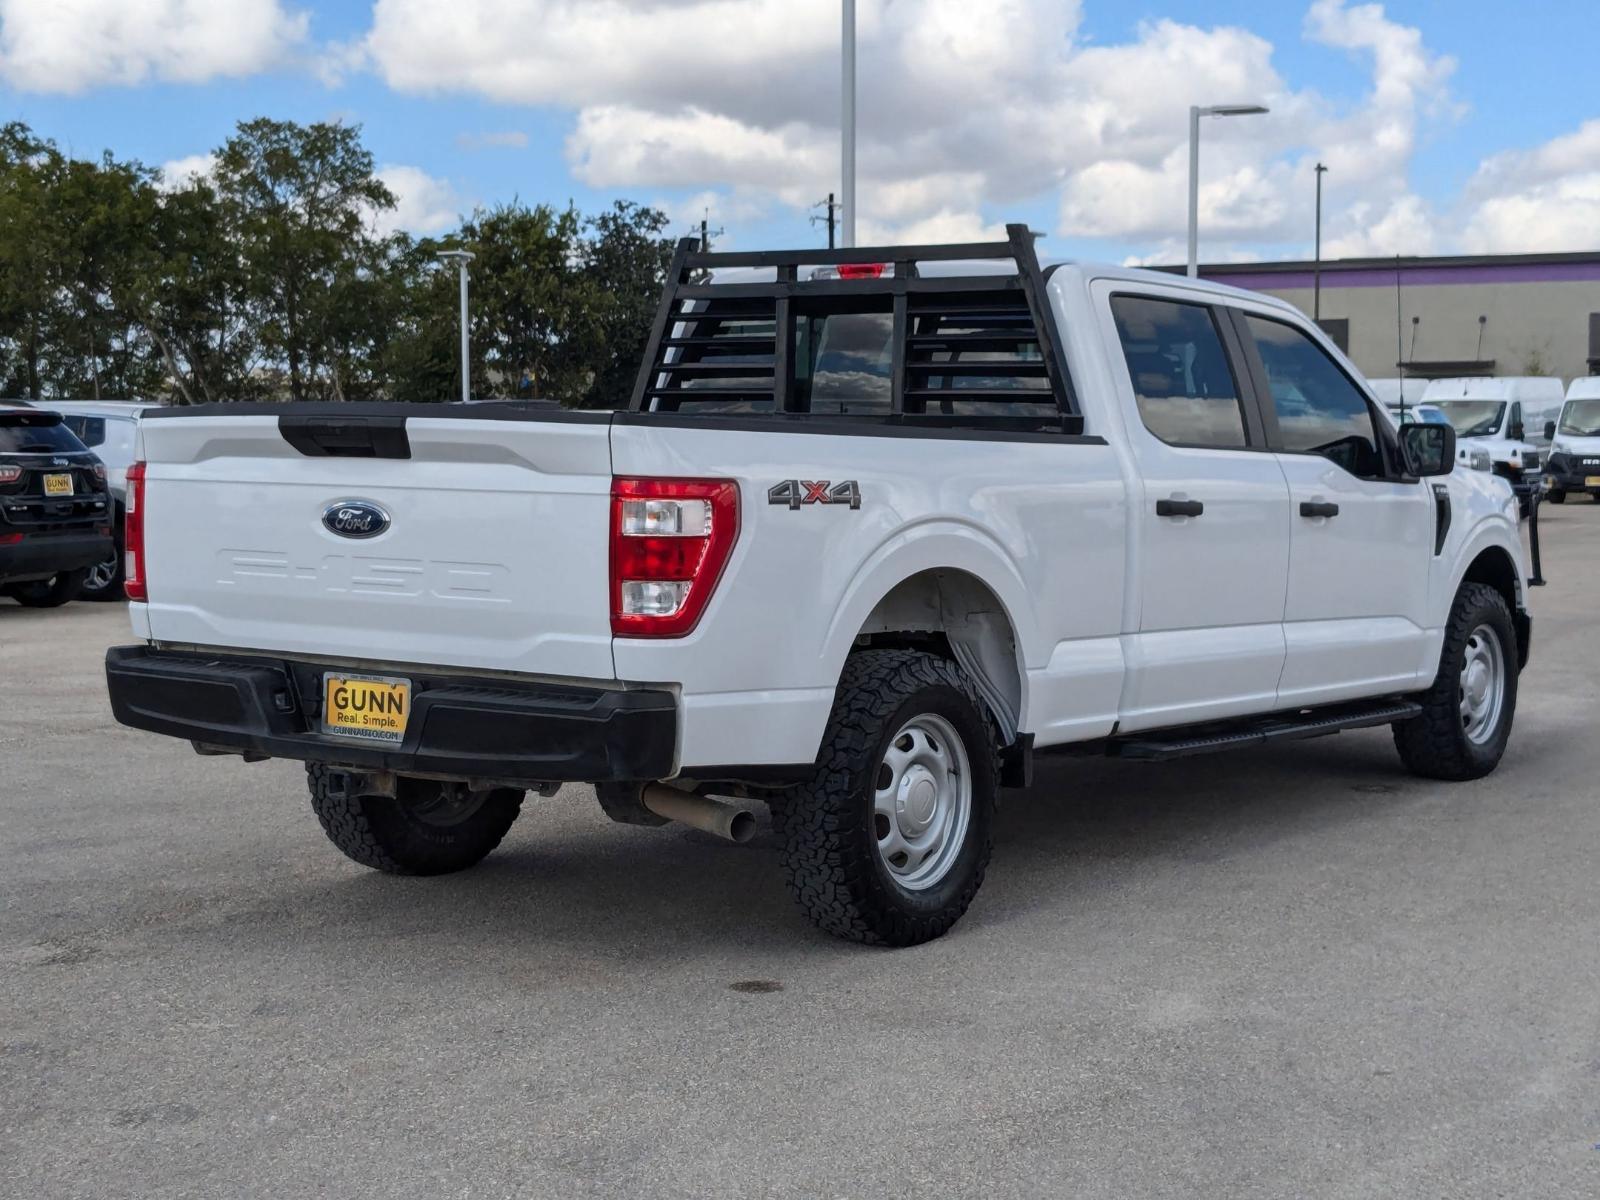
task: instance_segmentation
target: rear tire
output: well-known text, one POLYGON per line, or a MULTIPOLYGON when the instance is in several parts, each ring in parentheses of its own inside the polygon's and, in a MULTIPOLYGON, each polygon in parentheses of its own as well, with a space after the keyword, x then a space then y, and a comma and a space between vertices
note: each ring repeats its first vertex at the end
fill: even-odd
POLYGON ((796 901, 814 923, 831 934, 864 943, 909 947, 942 936, 963 915, 981 885, 990 856, 992 821, 999 784, 998 739, 985 707, 962 670, 944 659, 913 651, 889 650, 860 652, 847 660, 813 778, 773 799, 785 876, 796 901))
POLYGON ((1553 504, 1560 504, 1564 503, 1567 497, 1567 493, 1563 490, 1550 490, 1545 495, 1544 499, 1553 504))
POLYGON ((1446 626, 1438 676, 1429 691, 1418 698, 1424 707, 1420 716, 1393 726, 1396 747, 1406 767, 1417 776, 1464 782, 1492 773, 1503 755, 1513 722, 1517 693, 1517 642, 1511 614, 1501 593, 1482 583, 1464 583, 1459 591, 1446 626))
POLYGON ((401 778, 396 797, 354 794, 350 789, 352 776, 320 764, 308 764, 307 771, 311 804, 328 839, 348 857, 361 865, 390 874, 429 876, 459 871, 475 865, 497 847, 519 814, 524 792, 508 788, 468 793, 462 785, 449 785, 434 781, 401 778))
POLYGON ((23 606, 33 608, 51 608, 58 607, 77 599, 82 593, 89 568, 77 570, 59 573, 49 579, 13 585, 6 591, 23 606))

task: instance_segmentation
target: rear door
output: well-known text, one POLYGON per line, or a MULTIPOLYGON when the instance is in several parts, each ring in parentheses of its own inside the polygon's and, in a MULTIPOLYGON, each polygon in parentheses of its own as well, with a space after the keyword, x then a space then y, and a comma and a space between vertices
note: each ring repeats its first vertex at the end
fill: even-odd
POLYGON ((1120 728, 1127 731, 1206 720, 1272 709, 1284 660, 1283 603, 1289 563, 1288 490, 1240 376, 1231 327, 1205 296, 1178 288, 1130 290, 1104 280, 1097 287, 1119 364, 1124 416, 1137 469, 1133 519, 1137 533, 1132 578, 1137 589, 1137 631, 1126 638, 1128 662, 1120 728))
POLYGON ((145 517, 149 636, 162 642, 388 663, 409 663, 558 676, 613 678, 608 601, 609 414, 538 413, 496 405, 426 416, 407 406, 239 406, 192 416, 177 408, 146 417, 141 426, 147 472, 145 517))
POLYGON ((1436 520, 1432 490, 1422 481, 1400 479, 1383 435, 1386 428, 1368 398, 1325 349, 1296 324, 1260 314, 1240 312, 1238 323, 1258 380, 1269 435, 1289 487, 1290 562, 1284 621, 1286 657, 1279 693, 1280 706, 1308 705, 1408 689, 1428 682, 1427 588, 1436 520))

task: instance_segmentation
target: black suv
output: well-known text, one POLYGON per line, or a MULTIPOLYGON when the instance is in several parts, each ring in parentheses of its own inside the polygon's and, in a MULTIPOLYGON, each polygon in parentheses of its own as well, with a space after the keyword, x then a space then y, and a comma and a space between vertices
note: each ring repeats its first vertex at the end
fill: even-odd
POLYGON ((0 592, 29 607, 54 607, 78 597, 90 567, 105 560, 113 551, 111 523, 113 512, 103 464, 52 411, 0 406, 0 592))

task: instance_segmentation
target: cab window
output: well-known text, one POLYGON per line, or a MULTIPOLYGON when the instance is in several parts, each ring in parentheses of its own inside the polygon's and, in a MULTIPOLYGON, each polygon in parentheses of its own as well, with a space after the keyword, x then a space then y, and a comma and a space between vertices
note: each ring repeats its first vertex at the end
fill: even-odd
POLYGON ((1377 478, 1384 475, 1384 462, 1377 438, 1374 415, 1365 396, 1316 342, 1292 324, 1248 314, 1245 319, 1264 366, 1284 451, 1322 455, 1360 478, 1377 478))
POLYGON ((1207 306, 1147 297, 1114 296, 1111 305, 1142 423, 1154 436, 1172 445, 1236 449, 1248 446, 1239 392, 1211 309, 1207 306))

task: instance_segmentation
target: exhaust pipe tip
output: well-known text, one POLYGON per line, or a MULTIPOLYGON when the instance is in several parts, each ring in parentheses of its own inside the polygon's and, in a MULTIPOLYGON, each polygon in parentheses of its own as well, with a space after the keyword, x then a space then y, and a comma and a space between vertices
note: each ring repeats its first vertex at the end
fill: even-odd
POLYGON ((693 827, 738 844, 748 843, 756 834, 755 815, 748 809, 708 797, 698 795, 660 784, 651 784, 643 789, 641 800, 645 807, 659 816, 693 827))

